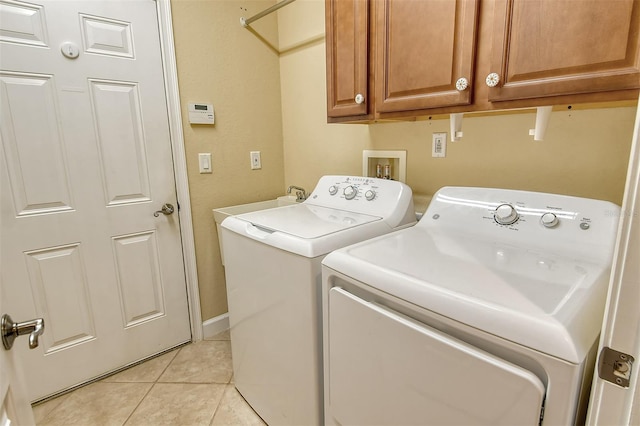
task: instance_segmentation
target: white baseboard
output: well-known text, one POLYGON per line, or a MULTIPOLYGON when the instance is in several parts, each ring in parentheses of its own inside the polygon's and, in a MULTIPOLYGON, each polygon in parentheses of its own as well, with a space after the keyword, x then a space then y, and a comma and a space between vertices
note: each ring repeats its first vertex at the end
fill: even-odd
POLYGON ((214 317, 202 322, 203 334, 204 339, 212 337, 220 333, 229 329, 229 317, 227 313, 214 317))

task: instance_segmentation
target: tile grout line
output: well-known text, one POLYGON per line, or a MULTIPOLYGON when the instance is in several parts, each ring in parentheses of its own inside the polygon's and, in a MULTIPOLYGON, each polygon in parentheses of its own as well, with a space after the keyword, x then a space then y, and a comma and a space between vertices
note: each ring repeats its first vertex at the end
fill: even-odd
POLYGON ((224 389, 221 397, 215 409, 214 410, 213 415, 209 423, 209 426, 212 426, 219 409, 225 397, 229 391, 230 384, 233 388, 235 391, 235 386, 231 385, 231 381, 233 378, 233 370, 232 373, 227 382, 224 389))
POLYGON ((211 418, 209 422, 209 426, 211 426, 212 425, 216 415, 228 390, 228 386, 226 384, 219 401, 218 402, 218 403, 213 411, 213 413, 211 418))
MULTIPOLYGON (((186 345, 179 348, 174 356, 171 360, 160 373, 152 383, 152 385, 147 391, 125 420, 122 424, 122 426, 126 425, 136 411, 144 401, 151 391, 158 383, 158 381, 160 378, 171 365, 175 360, 184 347, 189 345, 186 345)), ((137 383, 150 383, 148 382, 134 382, 137 383)))

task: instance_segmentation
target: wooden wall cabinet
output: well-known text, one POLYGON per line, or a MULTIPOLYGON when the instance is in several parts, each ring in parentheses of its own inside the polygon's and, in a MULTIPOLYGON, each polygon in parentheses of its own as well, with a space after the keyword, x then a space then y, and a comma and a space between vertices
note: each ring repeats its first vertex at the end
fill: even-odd
POLYGON ((424 115, 531 107, 545 105, 637 99, 640 82, 640 0, 451 0, 326 0, 328 121, 365 120, 411 117, 424 115), (355 104, 355 95, 364 92, 364 104, 355 104))
POLYGON ((496 0, 493 23, 494 27, 491 63, 492 71, 500 76, 500 83, 489 90, 488 101, 516 100, 566 95, 575 95, 640 88, 640 2, 636 0, 584 0, 579 2, 567 0, 496 0))
POLYGON ((337 118, 370 119, 369 74, 369 0, 326 0, 325 9, 327 58, 326 57, 327 75, 327 113, 329 120, 337 118))
POLYGON ((477 41, 477 16, 479 8, 479 0, 415 1, 387 0, 376 0, 376 62, 375 67, 376 89, 375 110, 380 113, 436 108, 446 106, 469 105, 472 100, 470 87, 474 76, 474 60, 477 41))

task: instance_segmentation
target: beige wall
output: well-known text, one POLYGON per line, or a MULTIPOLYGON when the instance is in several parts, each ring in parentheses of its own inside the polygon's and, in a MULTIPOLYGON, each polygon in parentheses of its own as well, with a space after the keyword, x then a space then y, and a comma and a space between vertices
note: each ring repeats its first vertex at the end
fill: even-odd
MULTIPOLYGON (((362 149, 407 149, 407 182, 415 193, 430 195, 444 185, 488 186, 560 193, 608 200, 621 204, 635 114, 635 107, 582 110, 561 108, 552 114, 544 142, 534 142, 527 131, 535 126, 534 112, 512 114, 493 114, 489 116, 466 116, 463 121, 464 136, 460 142, 447 144, 447 158, 431 158, 431 138, 433 132, 449 132, 449 119, 364 125, 326 123, 325 43, 321 40, 280 55, 285 168, 285 181, 312 187, 321 175, 331 173, 362 174, 362 149)), ((279 35, 282 46, 293 45, 309 38, 311 33, 324 34, 324 2, 320 0, 299 0, 279 12, 279 35), (291 22, 305 22, 303 29, 291 22)))
POLYGON ((205 320, 227 312, 224 272, 221 264, 216 230, 212 215, 213 208, 275 198, 284 193, 282 129, 278 56, 269 44, 277 44, 277 20, 274 14, 254 24, 255 32, 242 28, 239 21, 240 17, 248 17, 272 5, 272 1, 200 0, 171 0, 177 61, 194 229, 202 315, 205 320), (186 110, 187 102, 213 102, 215 112, 216 126, 189 125, 186 110), (202 152, 212 153, 213 174, 198 174, 198 155, 202 152), (249 151, 261 150, 262 170, 250 170, 249 151))
POLYGON ((527 135, 536 118, 532 112, 464 118, 462 141, 448 145, 447 158, 435 159, 430 156, 432 132, 450 132, 448 119, 364 125, 326 123, 324 0, 299 0, 254 23, 251 30, 241 28, 238 18, 251 16, 271 5, 275 1, 209 0, 172 0, 172 7, 180 89, 184 115, 185 141, 188 164, 203 320, 227 312, 226 294, 216 232, 211 212, 212 208, 275 198, 289 185, 302 186, 311 191, 320 176, 327 174, 361 174, 363 149, 407 149, 407 182, 417 194, 431 194, 444 185, 493 186, 562 193, 621 202, 635 111, 633 107, 590 110, 560 110, 552 114, 545 141, 535 142, 527 135), (216 126, 192 126, 187 123, 186 106, 187 101, 212 101, 216 112, 216 126), (213 156, 213 174, 198 174, 197 157, 198 152, 211 152, 213 156), (250 171, 249 153, 252 149, 262 151, 263 170, 250 171))

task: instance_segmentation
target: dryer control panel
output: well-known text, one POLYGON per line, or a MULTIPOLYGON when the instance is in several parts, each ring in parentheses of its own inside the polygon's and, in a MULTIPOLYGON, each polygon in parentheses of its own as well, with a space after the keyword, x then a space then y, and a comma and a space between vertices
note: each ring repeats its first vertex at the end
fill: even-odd
POLYGON ((588 257, 611 256, 620 213, 620 207, 610 202, 562 195, 513 190, 488 188, 445 187, 437 192, 418 226, 441 227, 490 239, 497 242, 508 242, 529 247, 550 248, 555 252, 571 253, 576 256, 581 253, 588 257))

